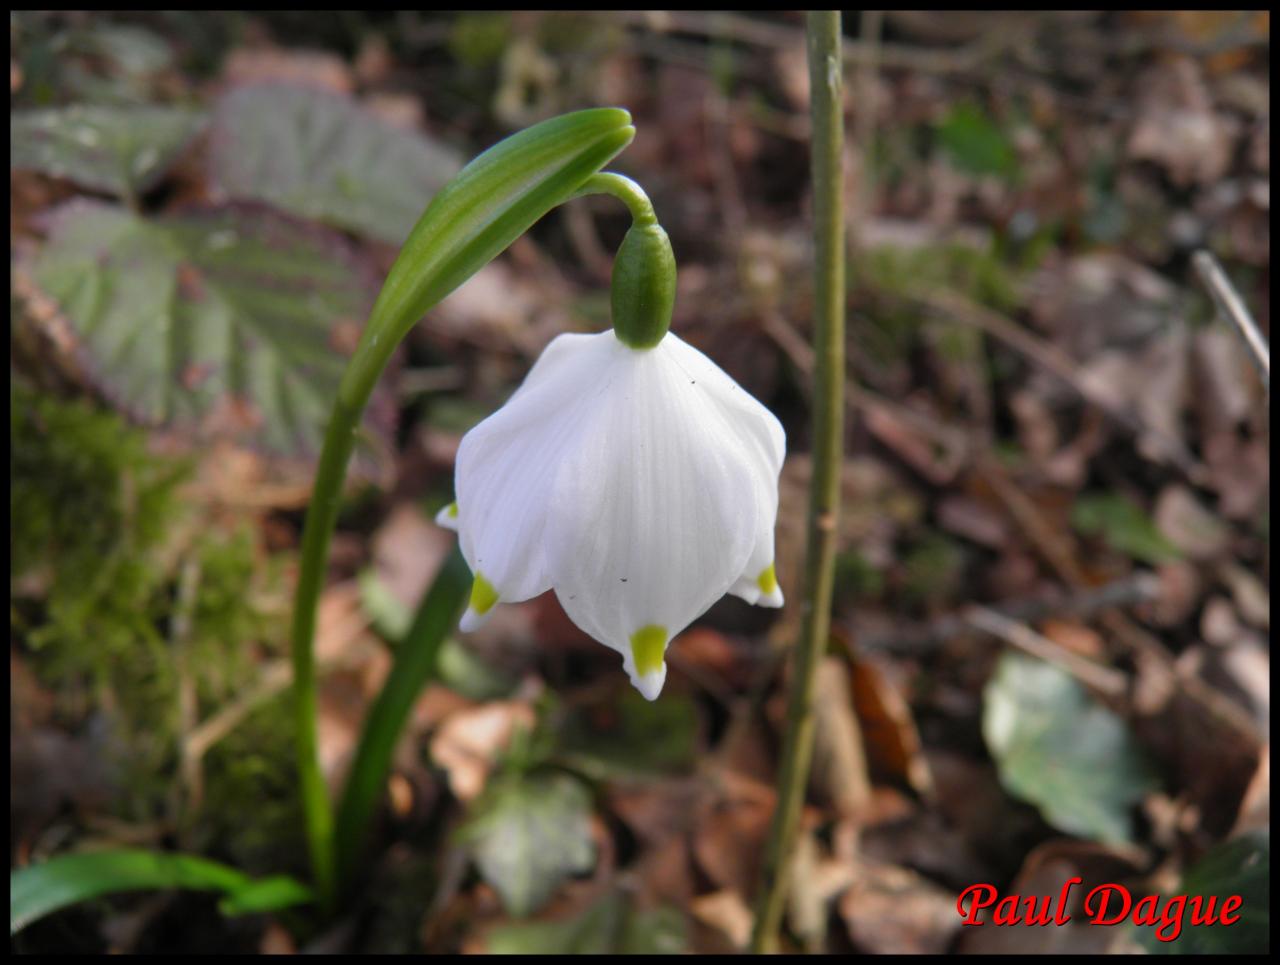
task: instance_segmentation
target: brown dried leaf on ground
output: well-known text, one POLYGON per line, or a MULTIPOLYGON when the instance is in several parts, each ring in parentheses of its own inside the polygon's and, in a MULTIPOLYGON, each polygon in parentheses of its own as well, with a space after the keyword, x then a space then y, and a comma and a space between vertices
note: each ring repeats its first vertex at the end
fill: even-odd
POLYGON ((1270 754, 1268 745, 1261 753, 1258 767, 1247 789, 1241 804, 1239 815, 1231 834, 1233 836, 1255 828, 1269 827, 1270 816, 1269 801, 1270 777, 1270 754))
POLYGON ((695 919, 712 929, 731 949, 739 951, 745 950, 751 934, 752 922, 752 911, 740 893, 732 889, 726 889, 697 897, 689 904, 690 911, 695 919))
POLYGON ((940 954, 947 951, 962 924, 956 913, 954 894, 909 869, 873 860, 860 860, 852 869, 853 882, 840 899, 839 911, 851 939, 861 950, 876 954, 940 954))
POLYGON ((739 894, 752 894, 758 883, 765 842, 776 798, 775 789, 730 772, 721 772, 718 776, 717 792, 706 796, 699 806, 694 839, 694 856, 702 872, 718 886, 734 890, 739 894))
POLYGON ((456 541, 456 536, 436 525, 413 503, 400 503, 393 508, 372 538, 372 561, 379 579, 400 604, 412 611, 416 609, 423 594, 431 584, 443 560, 456 541))
POLYGON ((852 861, 829 855, 812 829, 805 829, 799 836, 789 872, 791 882, 787 897, 787 918, 792 932, 798 936, 807 950, 822 949, 832 905, 835 899, 853 883, 857 876, 856 866, 852 861))
POLYGON ((1183 485, 1175 484, 1164 487, 1157 499, 1153 514, 1155 524, 1165 538, 1192 560, 1210 560, 1227 550, 1231 534, 1226 524, 1204 506, 1191 490, 1183 485))
POLYGON ((934 793, 933 780, 909 706, 897 684, 887 672, 887 667, 875 657, 861 657, 854 662, 852 679, 853 697, 869 761, 875 773, 899 781, 927 799, 934 793))
POLYGON ((870 800, 870 787, 862 735, 854 708, 849 669, 842 657, 832 656, 824 659, 818 667, 814 703, 815 725, 813 756, 810 781, 818 799, 827 803, 839 817, 854 817, 867 811, 870 800))
POLYGON ((531 731, 535 723, 535 715, 531 705, 523 700, 494 702, 456 712, 445 719, 429 743, 432 760, 447 773, 450 789, 460 801, 473 801, 483 790, 498 754, 507 747, 518 730, 531 731))
POLYGON ((1190 57, 1179 57, 1154 64, 1139 80, 1135 114, 1136 122, 1128 137, 1127 150, 1131 158, 1151 161, 1163 167, 1174 183, 1180 186, 1211 183, 1221 178, 1230 167, 1239 125, 1231 115, 1216 111, 1198 63, 1190 57))

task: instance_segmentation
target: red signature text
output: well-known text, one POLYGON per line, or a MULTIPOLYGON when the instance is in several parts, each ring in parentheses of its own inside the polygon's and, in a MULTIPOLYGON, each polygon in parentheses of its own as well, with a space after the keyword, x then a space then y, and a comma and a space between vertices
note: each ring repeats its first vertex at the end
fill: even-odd
MULTIPOLYGON (((1160 895, 1149 895, 1136 900, 1124 885, 1108 883, 1096 886, 1085 895, 1082 906, 1085 918, 1092 925, 1113 926, 1129 920, 1136 925, 1154 928, 1157 939, 1164 942, 1174 941, 1186 926, 1231 925, 1239 920, 1242 897, 1237 895, 1225 896, 1176 895, 1163 900, 1160 895)), ((962 891, 957 900, 957 911, 964 925, 1031 926, 1064 925, 1073 919, 1067 909, 1072 889, 1082 884, 1082 878, 1074 877, 1066 881, 1057 895, 1023 896, 1015 894, 1001 896, 994 885, 982 883, 972 885, 962 891), (992 912, 987 920, 979 920, 979 914, 988 908, 992 912)))

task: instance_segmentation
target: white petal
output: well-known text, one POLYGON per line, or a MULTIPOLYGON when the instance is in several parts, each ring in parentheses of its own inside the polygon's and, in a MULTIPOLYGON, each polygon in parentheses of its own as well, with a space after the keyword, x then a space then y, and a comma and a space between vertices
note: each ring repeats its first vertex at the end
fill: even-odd
POLYGON ((785 432, 775 416, 702 353, 676 337, 671 335, 673 355, 691 378, 706 388, 711 403, 732 433, 745 442, 757 472, 770 482, 766 489, 769 498, 759 503, 753 550, 744 568, 729 591, 751 604, 774 608, 783 606, 783 597, 774 572, 774 534, 777 512, 777 484, 785 455, 785 432))
POLYGON ((457 532, 458 528, 458 513, 456 501, 444 507, 438 512, 434 518, 435 523, 439 526, 452 531, 457 532))
MULTIPOLYGON (((549 511, 556 498, 555 484, 568 452, 577 446, 581 422, 590 411, 583 406, 584 390, 592 385, 592 359, 587 349, 593 336, 561 335, 550 344, 519 389, 502 408, 469 431, 460 442, 455 477, 458 511, 457 524, 462 552, 473 572, 485 576, 503 601, 521 601, 549 590, 552 582, 551 534, 548 530, 549 511)), ((473 625, 479 613, 465 621, 473 625)))
POLYGON ((651 692, 662 683, 648 676, 660 667, 634 667, 631 638, 639 631, 660 631, 666 643, 723 595, 742 573, 753 548, 761 507, 776 506, 776 476, 765 473, 773 454, 764 422, 744 432, 736 408, 719 405, 698 377, 705 365, 692 374, 673 349, 671 334, 653 351, 634 352, 606 333, 608 352, 602 352, 595 378, 610 388, 600 396, 595 412, 580 424, 579 444, 564 467, 554 525, 565 534, 561 545, 571 550, 559 560, 553 579, 558 598, 573 621, 594 637, 623 654, 628 673, 641 692, 651 692))
POLYGON ((459 630, 463 632, 471 632, 477 629, 486 622, 493 609, 489 609, 481 613, 471 606, 468 606, 459 622, 459 630))
POLYGON ((774 532, 776 520, 776 489, 774 499, 762 507, 758 518, 754 545, 744 570, 728 592, 753 605, 774 608, 783 606, 783 596, 776 577, 774 532))

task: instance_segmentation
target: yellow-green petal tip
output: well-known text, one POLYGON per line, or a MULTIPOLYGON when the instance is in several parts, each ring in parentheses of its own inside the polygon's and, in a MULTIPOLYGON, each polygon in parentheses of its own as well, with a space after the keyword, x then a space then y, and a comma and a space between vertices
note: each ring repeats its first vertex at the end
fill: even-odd
POLYGON ((630 640, 636 671, 640 676, 662 669, 667 633, 664 627, 656 625, 648 625, 635 632, 630 640))
POLYGON ((774 563, 770 563, 759 575, 756 582, 763 594, 772 594, 777 590, 778 586, 774 563))
POLYGON ((499 596, 495 588, 478 570, 475 574, 470 599, 470 608, 478 615, 482 615, 488 612, 498 602, 499 596))

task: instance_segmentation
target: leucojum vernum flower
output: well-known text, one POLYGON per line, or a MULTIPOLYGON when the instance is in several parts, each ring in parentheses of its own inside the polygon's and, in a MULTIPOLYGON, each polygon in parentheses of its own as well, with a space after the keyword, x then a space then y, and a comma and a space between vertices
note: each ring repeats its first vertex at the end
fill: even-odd
MULTIPOLYGON (((455 502, 439 513, 438 522, 456 531, 475 580, 461 630, 478 628, 498 603, 524 601, 551 589, 572 621, 596 640, 619 652, 632 684, 649 700, 657 699, 666 678, 665 650, 672 639, 727 592, 760 606, 779 607, 783 602, 774 566, 774 532, 785 437, 780 421, 704 354, 668 330, 675 291, 675 264, 667 237, 645 199, 616 257, 612 282, 613 329, 599 334, 562 334, 552 341, 506 404, 463 436, 456 459, 455 502)), ((615 175, 599 176, 625 183, 633 199, 639 187, 615 175)))

